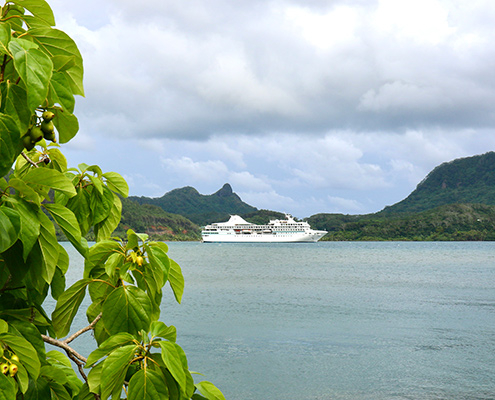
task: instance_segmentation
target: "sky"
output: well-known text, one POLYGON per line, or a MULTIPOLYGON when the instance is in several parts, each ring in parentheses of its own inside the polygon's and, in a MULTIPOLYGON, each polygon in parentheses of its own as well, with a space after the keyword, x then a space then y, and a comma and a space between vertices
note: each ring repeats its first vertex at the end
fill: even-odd
POLYGON ((77 137, 62 147, 72 167, 82 162, 100 165, 104 171, 120 172, 128 181, 131 195, 159 197, 176 188, 191 186, 203 194, 212 194, 228 182, 243 201, 258 208, 286 212, 302 219, 318 213, 366 214, 376 212, 407 197, 434 167, 450 160, 495 151, 495 2, 491 0, 201 0, 104 0, 51 0, 58 28, 72 36, 83 55, 85 72, 85 97, 77 97, 75 113, 81 126, 77 137))

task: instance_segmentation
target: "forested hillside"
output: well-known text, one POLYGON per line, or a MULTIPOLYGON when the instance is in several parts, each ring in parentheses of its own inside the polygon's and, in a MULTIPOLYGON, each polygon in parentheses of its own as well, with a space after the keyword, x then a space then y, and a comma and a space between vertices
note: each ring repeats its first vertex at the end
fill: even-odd
POLYGON ((230 214, 238 214, 240 215, 256 211, 257 209, 243 202, 238 195, 233 192, 231 186, 227 183, 218 191, 210 195, 202 195, 195 189, 191 187, 186 187, 172 190, 160 198, 138 197, 130 197, 130 199, 135 201, 140 204, 151 204, 159 207, 166 212, 182 215, 198 225, 205 225, 212 222, 216 222, 228 219, 230 214))
POLYGON ((407 198, 396 204, 385 208, 382 212, 387 214, 396 213, 410 213, 423 211, 447 204, 477 203, 491 205, 495 205, 495 152, 489 152, 482 155, 458 159, 444 163, 432 170, 426 177, 407 198))

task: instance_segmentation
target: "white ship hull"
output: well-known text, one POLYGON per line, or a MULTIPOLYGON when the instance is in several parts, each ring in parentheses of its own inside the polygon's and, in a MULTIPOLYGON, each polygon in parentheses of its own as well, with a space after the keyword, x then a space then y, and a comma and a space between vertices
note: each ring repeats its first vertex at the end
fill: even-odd
POLYGON ((248 223, 238 216, 232 216, 228 222, 211 224, 205 227, 202 232, 202 236, 203 242, 210 243, 285 243, 308 242, 316 242, 328 232, 324 231, 312 230, 307 222, 297 222, 291 217, 287 215, 287 220, 274 220, 266 225, 257 225, 248 223))

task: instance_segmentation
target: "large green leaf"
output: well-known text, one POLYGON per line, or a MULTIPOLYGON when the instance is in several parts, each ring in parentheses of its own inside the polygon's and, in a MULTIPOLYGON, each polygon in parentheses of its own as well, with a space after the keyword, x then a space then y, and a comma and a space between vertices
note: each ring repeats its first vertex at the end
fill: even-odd
POLYGON ((43 194, 50 189, 59 191, 70 197, 76 196, 76 191, 70 179, 60 172, 56 170, 47 168, 32 168, 23 178, 23 180, 37 191, 43 194), (44 190, 36 189, 39 187, 43 188, 44 190))
POLYGON ((118 242, 111 240, 106 240, 97 243, 90 248, 88 256, 85 262, 84 277, 89 277, 92 269, 97 266, 101 266, 105 263, 109 256, 115 253, 120 251, 120 246, 118 242))
MULTIPOLYGON (((12 204, 13 208, 17 210, 21 219, 21 229, 19 237, 23 244, 23 255, 25 261, 31 250, 38 239, 40 232, 40 221, 38 217, 38 206, 27 201, 21 198, 10 196, 8 201, 12 204)), ((23 188, 27 191, 31 189, 21 181, 13 178, 10 181, 13 187, 17 187, 14 182, 18 181, 24 185, 23 188)))
POLYGON ((128 197, 129 188, 124 178, 119 174, 115 172, 108 172, 103 174, 103 177, 106 178, 106 183, 109 188, 114 192, 124 197, 128 197))
POLYGON ((3 54, 9 54, 8 45, 12 35, 11 34, 11 30, 8 24, 2 24, 4 23, 0 24, 0 53, 3 54))
POLYGON ((9 346, 13 351, 19 358, 21 363, 25 367, 29 374, 33 379, 37 378, 39 374, 41 365, 38 357, 34 348, 25 338, 8 333, 2 333, 0 336, 0 341, 5 345, 9 346))
POLYGON ((175 326, 168 326, 164 323, 161 321, 154 321, 151 323, 150 330, 150 334, 154 337, 160 337, 166 339, 175 343, 177 334, 175 326))
POLYGON ((101 378, 101 399, 106 400, 111 394, 116 392, 120 395, 128 367, 133 358, 138 346, 134 345, 127 345, 116 349, 107 357, 103 363, 101 378))
POLYGON ((73 320, 85 296, 86 288, 88 284, 93 280, 89 279, 82 279, 75 283, 60 296, 57 302, 56 308, 52 314, 52 321, 57 337, 62 337, 68 334, 73 320))
POLYGON ((40 222, 40 236, 38 237, 44 268, 42 271, 42 276, 49 285, 52 280, 58 260, 59 252, 59 246, 54 226, 52 222, 40 209, 38 212, 38 218, 40 222))
POLYGON ((103 311, 101 320, 110 334, 115 334, 121 332, 128 332, 135 335, 142 329, 147 331, 151 322, 150 317, 152 310, 152 304, 147 294, 143 290, 133 286, 120 286, 112 291, 103 304, 103 311))
POLYGON ((97 241, 108 239, 117 227, 121 220, 122 204, 120 198, 116 194, 112 193, 113 197, 113 203, 110 210, 108 217, 101 222, 95 225, 94 229, 97 237, 97 241))
POLYGON ((67 74, 63 72, 54 72, 50 83, 49 92, 49 99, 51 104, 59 104, 66 112, 73 113, 74 109, 75 101, 74 97, 70 88, 67 74))
POLYGON ((0 113, 0 176, 5 176, 11 168, 16 158, 21 151, 20 133, 16 122, 8 115, 0 113))
POLYGON ((91 367, 102 358, 117 348, 122 347, 131 343, 135 340, 134 336, 127 332, 123 332, 112 336, 106 340, 95 350, 88 356, 85 368, 89 368, 91 367))
POLYGON ((73 211, 78 221, 80 228, 82 236, 85 236, 88 232, 90 228, 90 219, 92 212, 90 206, 89 200, 88 189, 79 187, 76 190, 76 196, 73 196, 66 204, 67 207, 73 211))
POLYGON ((56 128, 59 134, 59 142, 63 144, 69 142, 77 133, 79 129, 79 125, 77 117, 68 111, 66 111, 55 109, 54 111, 56 116, 53 121, 56 128))
POLYGON ((78 251, 86 258, 89 248, 87 243, 82 237, 78 222, 73 212, 69 209, 59 204, 53 203, 45 203, 44 205, 65 235, 78 251))
POLYGON ((160 372, 149 369, 142 369, 133 375, 129 383, 128 394, 128 400, 159 400, 168 399, 169 397, 168 389, 163 376, 160 372))
POLYGON ((209 400, 225 400, 225 398, 221 391, 214 385, 210 382, 206 381, 202 381, 196 385, 204 397, 208 399, 209 400))
POLYGON ((45 27, 40 27, 29 31, 28 34, 32 36, 35 43, 39 45, 41 49, 52 57, 57 56, 74 56, 75 59, 74 66, 66 70, 69 78, 69 83, 73 94, 84 96, 83 81, 83 65, 81 55, 74 41, 65 33, 56 29, 45 27))
POLYGON ((162 351, 161 353, 163 361, 170 372, 181 388, 182 391, 185 392, 187 383, 186 374, 183 367, 180 355, 177 349, 178 346, 174 343, 166 341, 159 342, 162 351))
POLYGON ((11 2, 25 8, 34 16, 42 20, 51 26, 55 25, 55 21, 53 13, 48 3, 44 0, 11 0, 11 2))
POLYGON ((15 400, 16 398, 16 393, 14 381, 13 379, 3 374, 0 374, 0 400, 15 400))
POLYGON ((13 38, 8 45, 9 49, 13 55, 15 69, 25 84, 27 89, 27 97, 29 110, 33 110, 40 105, 46 99, 53 68, 53 64, 49 56, 42 51, 34 47, 32 42, 27 40, 13 38))
POLYGON ((18 231, 15 227, 8 215, 11 211, 6 207, 0 207, 0 253, 2 253, 9 248, 16 242, 18 235, 18 231))
POLYGON ((5 81, 1 83, 2 99, 2 105, 3 111, 14 119, 21 133, 26 133, 31 119, 32 112, 28 106, 27 92, 24 88, 9 81, 5 81))
POLYGON ((177 302, 181 304, 181 301, 184 289, 184 278, 180 267, 174 260, 170 259, 170 267, 169 271, 168 280, 170 284, 177 302))

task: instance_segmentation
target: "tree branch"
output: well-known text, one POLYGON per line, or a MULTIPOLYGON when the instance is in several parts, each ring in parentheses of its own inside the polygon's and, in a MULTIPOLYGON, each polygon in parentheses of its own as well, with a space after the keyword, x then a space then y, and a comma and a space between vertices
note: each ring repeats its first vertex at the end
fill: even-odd
POLYGON ((97 322, 101 319, 102 315, 102 313, 100 313, 91 324, 86 327, 79 330, 69 337, 62 341, 63 343, 68 344, 85 332, 94 329, 95 326, 97 322))
POLYGON ((81 362, 82 362, 86 363, 87 359, 83 356, 81 355, 71 347, 67 344, 62 341, 42 334, 41 336, 44 342, 59 347, 63 349, 69 354, 75 357, 76 358, 81 362))
POLYGON ((27 161, 29 163, 34 166, 34 167, 39 168, 37 164, 30 159, 24 152, 23 150, 21 153, 21 154, 27 161))

